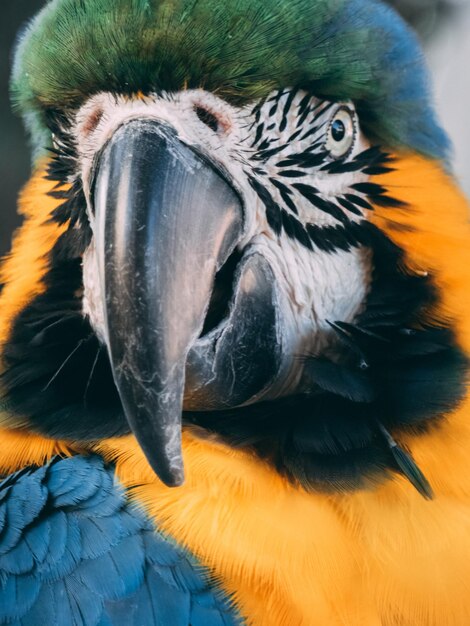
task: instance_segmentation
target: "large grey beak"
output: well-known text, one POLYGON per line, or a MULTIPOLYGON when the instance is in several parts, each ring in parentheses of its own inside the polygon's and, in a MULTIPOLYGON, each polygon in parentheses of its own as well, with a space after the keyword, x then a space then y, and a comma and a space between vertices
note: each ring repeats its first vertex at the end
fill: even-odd
POLYGON ((228 178, 207 158, 181 142, 171 127, 152 120, 133 120, 119 128, 99 156, 93 190, 94 230, 102 295, 105 306, 105 337, 115 381, 127 420, 155 472, 169 486, 180 485, 184 479, 181 446, 182 409, 197 411, 240 406, 279 389, 270 383, 279 380, 284 330, 288 327, 281 318, 287 307, 282 305, 272 269, 266 259, 251 246, 240 252, 237 245, 244 236, 244 207, 228 178))
POLYGON ((214 168, 177 139, 175 132, 167 126, 153 121, 134 120, 121 127, 105 147, 100 157, 94 187, 95 238, 99 261, 101 284, 104 295, 107 341, 115 380, 127 419, 154 471, 169 486, 180 485, 184 479, 181 449, 181 423, 187 353, 202 330, 217 270, 222 266, 242 236, 243 214, 241 201, 233 189, 214 168))

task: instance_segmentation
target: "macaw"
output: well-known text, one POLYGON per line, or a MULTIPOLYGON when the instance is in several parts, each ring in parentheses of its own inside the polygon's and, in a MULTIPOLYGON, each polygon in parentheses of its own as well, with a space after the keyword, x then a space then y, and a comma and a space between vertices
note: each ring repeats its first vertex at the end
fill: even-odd
POLYGON ((24 221, 1 268, 0 325, 1 395, 0 456, 0 623, 15 625, 209 626, 240 624, 279 626, 464 626, 470 625, 470 399, 467 388, 470 343, 470 235, 468 204, 452 174, 448 140, 433 110, 426 67, 416 38, 389 6, 368 0, 50 0, 22 33, 15 52, 11 96, 31 135, 33 173, 18 201, 24 221))

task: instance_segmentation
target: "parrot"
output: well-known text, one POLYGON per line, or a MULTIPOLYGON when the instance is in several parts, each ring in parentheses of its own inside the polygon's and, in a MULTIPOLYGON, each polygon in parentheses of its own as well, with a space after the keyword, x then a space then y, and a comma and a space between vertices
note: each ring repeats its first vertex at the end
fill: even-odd
POLYGON ((11 80, 11 98, 30 135, 32 174, 19 196, 18 209, 23 221, 0 268, 0 624, 18 626, 466 626, 470 623, 470 397, 468 387, 470 344, 470 207, 453 173, 450 143, 435 110, 428 71, 417 37, 389 5, 374 0, 49 0, 17 37, 11 80))

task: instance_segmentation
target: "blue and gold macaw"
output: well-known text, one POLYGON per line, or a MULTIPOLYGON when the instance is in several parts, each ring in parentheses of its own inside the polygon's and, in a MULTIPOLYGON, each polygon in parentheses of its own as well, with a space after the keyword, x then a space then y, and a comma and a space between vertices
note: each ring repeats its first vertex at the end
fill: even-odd
POLYGON ((24 222, 1 269, 0 324, 1 394, 0 483, 0 623, 18 626, 212 626, 240 624, 275 626, 468 626, 470 622, 470 399, 467 388, 470 345, 470 230, 467 204, 450 172, 448 142, 433 113, 422 55, 413 35, 391 9, 374 0, 51 0, 25 30, 17 49, 12 80, 12 96, 31 134, 35 169, 18 202, 24 222))

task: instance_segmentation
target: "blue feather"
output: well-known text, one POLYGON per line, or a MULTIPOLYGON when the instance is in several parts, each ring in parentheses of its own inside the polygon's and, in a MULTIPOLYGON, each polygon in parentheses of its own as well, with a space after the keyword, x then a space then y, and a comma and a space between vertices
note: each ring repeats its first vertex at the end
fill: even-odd
POLYGON ((56 589, 53 583, 48 584, 42 584, 39 595, 36 601, 32 607, 27 613, 27 619, 30 624, 43 624, 49 626, 55 626, 59 624, 57 617, 57 608, 60 603, 60 590, 63 588, 56 589))
POLYGON ((67 534, 65 538, 65 545, 64 550, 60 559, 53 560, 49 560, 49 554, 43 568, 38 568, 38 573, 42 580, 53 580, 61 578, 68 575, 74 570, 81 558, 81 537, 79 524, 77 519, 74 516, 70 515, 66 517, 66 530, 67 534))
POLYGON ((63 562, 67 543, 68 531, 67 518, 66 514, 61 511, 53 512, 48 520, 50 531, 50 535, 49 548, 38 570, 42 577, 49 571, 55 568, 60 560, 63 562))
MULTIPOLYGON (((160 576, 158 572, 152 570, 148 572, 146 582, 150 597, 152 595, 152 614, 155 624, 189 624, 190 604, 190 596, 182 590, 177 588, 169 588, 166 583, 166 579, 160 576), (160 597, 153 597, 152 589, 161 589, 160 597)), ((138 603, 135 617, 136 623, 141 623, 145 616, 144 607, 142 603, 138 603)))
POLYGON ((189 624, 193 626, 224 626, 226 623, 224 614, 220 612, 217 612, 212 609, 194 604, 191 608, 189 624))
POLYGON ((73 457, 52 465, 49 477, 48 485, 56 507, 61 507, 75 505, 86 501, 97 492, 100 486, 100 472, 90 472, 90 467, 96 466, 95 456, 89 459, 82 457, 73 457))
POLYGON ((116 546, 127 534, 121 520, 119 514, 111 517, 97 518, 85 518, 81 520, 82 550, 82 558, 87 559, 94 559, 104 554, 109 551, 110 547, 116 546))
POLYGON ((119 599, 132 593, 141 585, 143 577, 144 557, 139 535, 125 539, 110 550, 100 558, 83 561, 79 566, 76 573, 86 586, 107 600, 119 599))
POLYGON ((211 587, 207 573, 194 558, 161 534, 141 512, 127 500, 125 492, 117 482, 111 468, 106 468, 99 457, 78 457, 56 460, 43 468, 18 473, 8 478, 0 486, 0 513, 6 522, 0 532, 0 624, 31 626, 44 623, 48 626, 186 626, 213 626, 238 624, 240 619, 221 592, 211 587))
MULTIPOLYGON (((70 609, 73 616, 72 624, 87 626, 89 624, 96 624, 100 619, 103 612, 103 601, 99 592, 95 592, 91 590, 85 590, 81 580, 73 574, 65 580, 66 590, 69 601, 70 609), (83 601, 84 593, 86 591, 86 601, 83 601)), ((63 622, 58 621, 58 626, 63 622)))
POLYGON ((26 532, 24 536, 24 541, 26 544, 35 564, 42 564, 46 558, 50 548, 51 528, 49 520, 45 519, 34 523, 26 532))
POLYGON ((0 586, 0 623, 9 623, 9 621, 22 617, 34 604, 39 594, 41 588, 41 584, 39 580, 32 576, 7 576, 0 586))
POLYGON ((5 508, 6 521, 4 530, 1 536, 0 547, 0 555, 4 554, 13 548, 21 538, 25 527, 34 521, 37 517, 46 503, 47 495, 47 491, 42 484, 42 476, 44 470, 40 473, 39 469, 33 480, 28 480, 20 479, 17 487, 14 491, 14 498, 11 497, 12 490, 10 490, 10 497, 1 503, 0 506, 5 508))

